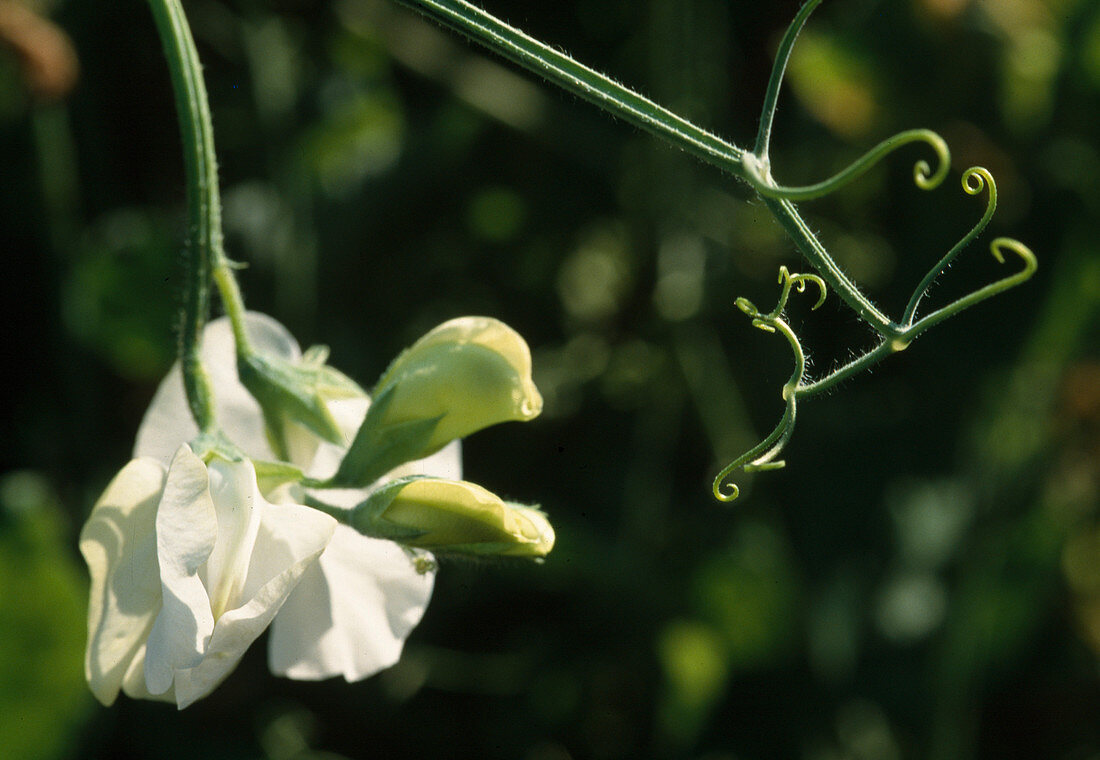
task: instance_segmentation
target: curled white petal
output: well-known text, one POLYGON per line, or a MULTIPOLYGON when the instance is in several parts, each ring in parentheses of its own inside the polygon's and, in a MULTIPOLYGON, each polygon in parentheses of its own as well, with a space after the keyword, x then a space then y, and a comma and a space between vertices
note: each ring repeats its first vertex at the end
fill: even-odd
POLYGON ((127 464, 106 489, 96 504, 80 535, 80 549, 88 565, 91 579, 85 672, 91 691, 105 705, 113 704, 135 660, 144 658, 144 643, 160 606, 160 588, 156 554, 155 516, 166 474, 163 466, 151 459, 136 459, 127 464))
POLYGON ((181 709, 208 694, 234 669, 248 647, 267 629, 305 573, 314 566, 332 539, 335 520, 313 509, 297 505, 266 504, 241 595, 242 604, 227 611, 218 618, 201 662, 196 667, 177 672, 175 682, 175 699, 181 709))
POLYGON ((163 604, 148 638, 145 669, 146 686, 152 694, 162 694, 172 687, 175 671, 195 667, 202 661, 207 643, 214 627, 214 619, 207 590, 199 574, 213 550, 218 531, 215 507, 210 492, 206 465, 186 446, 181 446, 172 462, 156 516, 157 554, 163 604))
POLYGON ((395 663, 400 655, 404 641, 422 617, 430 597, 434 580, 434 573, 418 574, 408 556, 395 543, 363 537, 346 526, 337 526, 331 543, 316 565, 308 569, 273 624, 269 644, 269 662, 272 672, 300 680, 317 680, 339 675, 350 681, 359 680, 395 663))
POLYGON ((144 683, 135 682, 128 671, 123 688, 134 696, 173 699, 181 709, 210 693, 235 667, 247 649, 269 625, 308 568, 314 565, 331 540, 336 520, 325 514, 297 504, 271 504, 260 494, 251 462, 213 462, 208 469, 186 446, 181 448, 171 466, 156 515, 158 569, 161 582, 161 604, 143 653, 144 683))
POLYGON ((203 574, 203 582, 209 593, 211 606, 215 620, 237 603, 247 576, 250 561, 253 555, 258 532, 264 512, 264 501, 257 488, 254 470, 251 465, 241 466, 215 459, 209 466, 211 496, 215 505, 218 535, 203 574))

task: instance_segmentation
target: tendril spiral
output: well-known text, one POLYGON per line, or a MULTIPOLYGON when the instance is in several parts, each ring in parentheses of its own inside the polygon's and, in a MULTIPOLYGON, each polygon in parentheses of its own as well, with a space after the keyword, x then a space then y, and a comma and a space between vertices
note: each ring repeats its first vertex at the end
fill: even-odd
MULTIPOLYGON (((976 166, 968 169, 962 174, 961 185, 964 192, 975 197, 984 191, 988 192, 986 207, 982 216, 966 235, 947 252, 928 272, 915 289, 903 315, 901 323, 905 331, 914 335, 921 330, 911 331, 915 324, 924 324, 924 329, 966 307, 956 307, 959 303, 965 301, 967 306, 974 302, 967 296, 939 310, 917 322, 916 312, 920 302, 927 293, 937 278, 947 270, 961 251, 976 239, 984 230, 992 218, 996 210, 998 197, 996 183, 991 173, 984 167, 976 166), (937 318, 933 321, 927 321, 933 317, 937 318)), ((999 253, 995 252, 995 256, 1000 260, 999 253)), ((1002 247, 1007 247, 1007 243, 1002 243, 1002 247)), ((1028 257, 1021 255, 1026 261, 1028 257)), ((977 292, 985 292, 984 288, 977 292)))
POLYGON ((761 314, 752 302, 742 297, 736 300, 737 307, 752 319, 751 325, 766 332, 782 334, 792 349, 795 364, 794 369, 781 394, 785 402, 785 411, 777 425, 766 438, 723 468, 713 481, 712 492, 716 499, 723 502, 730 502, 739 497, 740 489, 736 484, 725 480, 735 471, 741 469, 746 472, 770 470, 782 468, 786 462, 775 459, 782 451, 793 432, 796 415, 798 392, 804 378, 806 369, 805 355, 798 338, 782 316, 792 288, 803 294, 811 281, 819 288, 820 294, 812 310, 821 306, 827 296, 827 288, 823 278, 812 274, 793 274, 784 266, 780 266, 778 279, 781 289, 776 307, 769 314, 761 314))
POLYGON ((809 200, 821 197, 839 189, 856 179, 900 148, 913 142, 922 142, 932 148, 936 155, 936 167, 934 173, 927 159, 915 162, 913 173, 914 182, 921 190, 931 190, 942 184, 950 169, 950 151, 945 141, 935 132, 925 129, 914 129, 899 133, 879 143, 838 173, 823 181, 811 185, 792 187, 779 185, 771 177, 769 160, 767 156, 744 155, 742 161, 745 178, 757 193, 765 197, 793 201, 809 200))

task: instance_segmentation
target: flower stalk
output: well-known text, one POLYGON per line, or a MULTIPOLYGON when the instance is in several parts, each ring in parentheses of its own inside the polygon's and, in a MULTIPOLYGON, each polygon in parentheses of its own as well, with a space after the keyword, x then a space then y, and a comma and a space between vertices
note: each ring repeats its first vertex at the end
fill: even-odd
POLYGON ((216 429, 213 399, 208 376, 200 356, 202 332, 209 314, 211 277, 217 285, 226 311, 232 322, 239 352, 248 353, 251 348, 244 327, 244 304, 229 262, 224 252, 220 194, 211 115, 197 50, 180 0, 148 0, 164 50, 174 92, 183 148, 187 190, 188 228, 184 306, 179 339, 179 353, 189 408, 201 430, 209 434, 216 429))

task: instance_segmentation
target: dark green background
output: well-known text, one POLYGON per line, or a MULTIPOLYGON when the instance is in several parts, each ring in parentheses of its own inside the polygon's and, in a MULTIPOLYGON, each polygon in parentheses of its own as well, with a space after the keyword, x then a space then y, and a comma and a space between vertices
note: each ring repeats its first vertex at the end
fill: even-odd
MULTIPOLYGON (((369 386, 396 352, 439 321, 470 312, 500 317, 528 338, 547 406, 540 420, 483 431, 465 443, 466 476, 502 495, 544 505, 559 534, 546 565, 444 563, 431 606, 396 668, 360 684, 287 682, 267 674, 262 639, 223 686, 187 711, 122 699, 110 710, 95 705, 81 678, 86 580, 75 537, 98 492, 127 459, 141 414, 172 359, 184 224, 182 164, 168 79, 147 7, 137 0, 65 0, 45 9, 73 39, 82 70, 78 87, 60 104, 28 95, 15 57, 0 49, 0 224, 6 406, 0 425, 0 755, 16 758, 646 758, 861 760, 977 758, 1100 758, 1100 245, 1100 3, 1079 0, 828 0, 796 49, 773 140, 773 171, 788 184, 819 180, 895 130, 929 126, 948 138, 957 164, 943 189, 922 194, 909 178, 920 148, 907 148, 843 193, 803 207, 815 230, 877 302, 897 316, 922 273, 974 222, 983 206, 957 189, 958 173, 979 162, 997 176, 1003 204, 988 233, 1022 238, 1040 258, 1033 281, 942 325, 878 368, 803 406, 784 470, 743 479, 743 500, 723 507, 710 498, 710 478, 777 421, 791 356, 780 338, 754 330, 732 303, 741 294, 770 309, 779 265, 802 266, 776 226, 742 185, 383 0, 186 1, 204 63, 219 146, 229 255, 250 265, 240 276, 248 305, 276 316, 304 343, 331 344, 333 364, 369 386)), ((798 3, 731 0, 492 0, 487 9, 744 147, 751 143, 775 44, 798 3)), ((819 372, 871 344, 871 337, 833 296, 817 313, 795 295, 791 315, 819 372)), ((941 304, 1004 273, 986 251, 988 236, 960 259, 927 302, 941 304)))

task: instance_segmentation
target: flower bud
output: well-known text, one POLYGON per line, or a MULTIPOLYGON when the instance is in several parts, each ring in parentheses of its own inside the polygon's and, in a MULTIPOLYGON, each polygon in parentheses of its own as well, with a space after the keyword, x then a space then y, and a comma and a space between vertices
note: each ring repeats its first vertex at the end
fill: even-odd
POLYGON ((374 390, 372 406, 332 483, 347 486, 365 486, 401 463, 429 456, 454 439, 462 438, 481 429, 507 420, 527 421, 541 413, 542 399, 532 379, 530 350, 521 336, 502 322, 488 317, 461 317, 437 326, 404 352, 391 364, 374 390))
POLYGON ((352 512, 352 526, 365 535, 392 540, 404 545, 444 553, 540 558, 548 554, 556 541, 554 531, 544 513, 534 507, 506 502, 480 486, 469 482, 427 478, 414 478, 394 481, 382 487, 352 512))
POLYGON ((542 399, 532 380, 530 351, 524 339, 514 330, 499 320, 485 317, 462 317, 443 323, 422 337, 391 364, 375 389, 375 397, 390 388, 394 388, 394 400, 387 409, 386 423, 441 417, 426 447, 433 451, 453 440, 504 421, 529 421, 542 411, 542 399))

